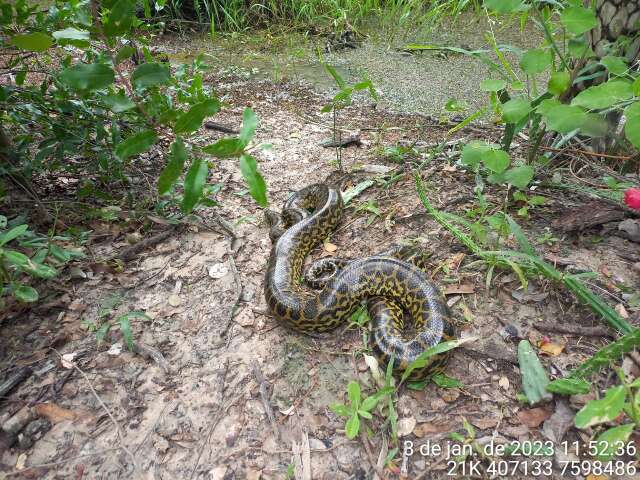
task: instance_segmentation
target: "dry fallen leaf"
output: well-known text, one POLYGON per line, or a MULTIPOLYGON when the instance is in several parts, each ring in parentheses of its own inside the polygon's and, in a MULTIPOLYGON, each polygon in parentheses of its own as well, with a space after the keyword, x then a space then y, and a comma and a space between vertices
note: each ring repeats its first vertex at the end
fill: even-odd
POLYGON ((416 425, 416 421, 414 417, 406 417, 401 419, 397 423, 397 432, 399 437, 406 436, 413 432, 416 425))
POLYGON ((505 376, 503 376, 499 379, 498 384, 499 386, 506 391, 507 390, 509 389, 510 384, 509 379, 505 376))
POLYGON ((499 419, 498 417, 490 415, 490 416, 483 417, 478 419, 473 419, 469 422, 482 431, 487 429, 496 427, 498 423, 499 419))
POLYGON ((173 307, 178 307, 182 302, 182 301, 179 295, 175 294, 171 294, 168 298, 168 303, 173 307))
POLYGON ((64 368, 68 369, 72 369, 74 365, 73 366, 73 361, 77 354, 77 352, 71 352, 73 353, 69 353, 62 355, 61 359, 61 363, 64 368))
POLYGON ((450 285, 446 287, 443 291, 444 295, 460 294, 471 294, 475 293, 475 287, 470 284, 463 284, 459 285, 450 285))
POLYGON ((609 478, 609 477, 605 475, 601 475, 589 474, 588 476, 587 474, 586 480, 608 480, 609 478))
POLYGON ((226 263, 222 262, 223 263, 217 263, 208 267, 208 275, 212 278, 219 279, 225 276, 228 272, 228 267, 226 263))
POLYGON ((565 345, 555 343, 551 342, 544 342, 540 347, 540 352, 547 355, 552 356, 556 356, 560 354, 565 349, 565 345))
POLYGON ((444 165, 442 169, 443 171, 448 172, 455 172, 457 169, 455 165, 444 165))
POLYGON ((549 408, 541 407, 534 408, 525 410, 521 410, 517 413, 517 417, 519 421, 531 428, 536 428, 544 421, 551 416, 551 411, 549 408))
POLYGON ((336 245, 329 242, 324 242, 324 248, 327 252, 332 253, 336 251, 337 251, 338 247, 336 245))
POLYGON ((249 480, 260 480, 262 472, 262 470, 257 470, 249 469, 246 473, 246 479, 249 480))
POLYGON ((69 420, 70 421, 90 421, 95 418, 88 412, 80 409, 72 410, 66 409, 52 403, 41 403, 35 405, 35 409, 37 416, 45 418, 54 424, 69 420))
POLYGON ((421 438, 431 434, 437 434, 447 432, 452 429, 452 425, 447 423, 443 423, 439 424, 430 422, 426 422, 418 424, 414 429, 413 433, 416 437, 421 438))
POLYGON ((629 315, 626 309, 623 304, 618 304, 615 306, 615 310, 622 318, 627 319, 629 318, 629 315))
POLYGON ((280 413, 286 416, 292 416, 295 410, 295 405, 292 405, 286 409, 282 410, 280 410, 280 413))
POLYGON ((441 391, 440 396, 445 402, 449 403, 453 402, 458 399, 459 395, 460 397, 460 392, 456 389, 446 389, 446 390, 441 391))
POLYGON ((445 261, 445 264, 449 267, 451 271, 457 271, 466 254, 462 252, 461 252, 452 256, 452 257, 445 261))

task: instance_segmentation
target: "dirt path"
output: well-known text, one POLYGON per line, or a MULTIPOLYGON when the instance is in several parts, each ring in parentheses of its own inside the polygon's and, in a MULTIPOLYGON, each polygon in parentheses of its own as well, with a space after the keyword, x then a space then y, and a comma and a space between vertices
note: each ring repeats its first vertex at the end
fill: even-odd
MULTIPOLYGON (((361 354, 369 349, 359 328, 341 329, 316 340, 281 328, 267 313, 262 290, 270 244, 261 211, 245 193, 236 159, 217 162, 209 181, 224 184, 218 196, 220 215, 233 224, 235 240, 208 228, 192 226, 127 263, 121 271, 95 263, 86 267, 87 279, 71 281, 62 300, 2 323, 2 372, 9 372, 18 365, 30 365, 34 372, 0 407, 2 425, 24 406, 39 405, 39 419, 48 419, 52 428, 5 451, 1 460, 6 478, 284 479, 295 463, 293 452, 300 450, 313 479, 371 479, 371 463, 361 441, 347 441, 343 422, 327 406, 344 400, 347 382, 356 378, 369 393, 377 388, 361 354), (167 364, 127 351, 115 330, 104 346, 98 346, 86 325, 132 311, 144 312, 150 319, 132 318, 134 339, 160 351, 167 364), (268 399, 275 413, 275 426, 266 419, 253 361, 269 384, 268 399), (59 355, 69 354, 77 367, 66 368, 59 355)), ((331 240, 340 256, 364 256, 404 240, 432 251, 433 276, 446 294, 460 334, 480 337, 466 350, 455 350, 445 372, 465 384, 459 388, 439 388, 430 383, 423 391, 403 390, 397 404, 405 441, 446 443, 451 431, 464 434, 463 421, 474 425, 477 439, 489 439, 493 432, 509 440, 546 440, 541 423, 552 413, 577 407, 586 400, 577 398, 533 412, 515 400, 521 388, 513 338, 505 340, 507 325, 534 342, 546 336, 563 351, 544 360, 551 372, 559 377, 602 346, 604 339, 557 334, 535 327, 538 322, 557 322, 579 328, 602 325, 558 286, 532 281, 528 295, 522 295, 517 277, 505 271, 495 274, 490 292, 484 290, 486 272, 471 263, 463 248, 423 212, 408 167, 383 156, 384 147, 413 142, 420 149, 444 140, 447 128, 419 115, 392 115, 360 103, 341 114, 350 128, 361 129, 362 146, 343 150, 347 177, 336 173, 333 150, 318 146, 329 134, 330 116, 318 114, 328 96, 300 85, 245 81, 231 77, 218 83, 219 91, 232 106, 215 121, 239 126, 243 108, 249 104, 261 118, 256 140, 272 147, 254 152, 267 182, 271 207, 278 210, 289 194, 312 182, 344 180, 346 187, 377 175, 356 168, 373 164, 403 175, 386 190, 380 181, 353 201, 355 207, 370 199, 380 211, 378 216, 351 208, 331 240)), ((594 244, 585 237, 561 237, 560 241, 539 250, 566 260, 576 268, 600 271, 600 284, 639 287, 635 261, 618 257, 623 240, 611 235, 594 244)), ((432 201, 438 207, 459 215, 474 206, 473 178, 452 165, 445 150, 422 171, 432 201)), ((574 200, 549 193, 550 204, 535 209, 525 227, 533 240, 574 200)), ((415 455, 404 459, 410 478, 444 478, 449 465, 439 457, 415 455)), ((101 239, 93 244, 90 252, 97 259, 124 245, 124 232, 110 224, 101 224, 101 239)), ((382 416, 375 414, 370 444, 375 458, 382 447, 382 416)), ((565 414, 547 426, 550 430, 568 428, 571 418, 565 414)), ((203 224, 215 227, 212 209, 202 211, 203 224)), ((402 454, 397 454, 388 474, 404 466, 402 454)), ((450 139, 478 137, 479 131, 467 130, 450 139)), ((314 257, 331 254, 325 249, 316 249, 314 257)), ((498 207, 503 198, 489 195, 498 207)), ((623 245, 637 256, 637 246, 623 245)), ((203 131, 213 141, 218 134, 203 131)))

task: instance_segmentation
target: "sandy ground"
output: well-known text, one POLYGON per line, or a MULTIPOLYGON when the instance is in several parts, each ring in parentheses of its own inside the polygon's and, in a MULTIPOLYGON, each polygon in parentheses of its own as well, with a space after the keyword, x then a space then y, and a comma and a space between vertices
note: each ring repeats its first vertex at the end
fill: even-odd
MULTIPOLYGON (((202 219, 143 252, 119 270, 100 261, 127 245, 124 236, 136 227, 131 223, 95 223, 89 262, 79 266, 88 277, 56 286, 63 295, 41 307, 3 318, 0 370, 5 374, 28 365, 34 372, 0 404, 0 424, 27 408, 36 408, 36 425, 0 457, 0 478, 283 479, 300 464, 295 478, 332 479, 373 479, 373 466, 389 437, 381 410, 374 412, 369 440, 346 440, 343 419, 330 412, 329 404, 344 401, 347 382, 357 379, 369 395, 377 386, 362 356, 371 348, 361 327, 343 328, 317 339, 281 328, 267 312, 262 290, 270 243, 261 210, 247 194, 235 159, 216 162, 209 182, 224 184, 218 196, 220 215, 233 225, 235 239, 220 232, 211 209, 198 211, 202 219), (149 318, 132 318, 135 341, 159 351, 162 358, 128 352, 116 327, 101 346, 86 326, 133 311, 145 313, 149 318), (267 419, 254 366, 258 367, 275 422, 267 419), (71 353, 73 365, 61 360, 71 353)), ((450 465, 444 454, 402 456, 403 442, 448 444, 451 431, 466 435, 463 422, 470 422, 480 443, 498 437, 511 441, 581 440, 589 435, 571 428, 572 415, 587 399, 561 397, 535 410, 515 400, 521 389, 515 351, 518 340, 502 335, 507 325, 534 343, 544 339, 563 348, 556 354, 542 357, 553 377, 561 377, 616 335, 612 332, 594 337, 560 334, 537 326, 541 321, 579 327, 602 326, 602 322, 559 286, 532 279, 528 295, 523 295, 515 274, 496 272, 490 290, 485 290, 485 270, 466 254, 466 249, 427 216, 419 202, 408 163, 399 164, 382 155, 384 147, 413 143, 423 151, 436 142, 481 137, 497 140, 499 130, 463 130, 447 138, 447 127, 419 114, 393 114, 361 101, 341 113, 342 125, 360 133, 363 145, 343 150, 346 176, 336 171, 334 151, 318 146, 330 133, 331 115, 318 112, 331 95, 297 83, 275 83, 227 77, 210 79, 230 105, 215 121, 239 126, 244 106, 251 106, 261 119, 255 143, 269 143, 272 148, 254 151, 269 188, 270 207, 278 210, 289 194, 315 181, 342 181, 346 188, 373 177, 378 182, 352 201, 338 230, 331 237, 335 252, 317 247, 312 256, 365 256, 404 240, 431 252, 433 277, 445 294, 461 336, 477 336, 479 340, 453 352, 445 372, 463 383, 460 388, 440 388, 431 383, 422 391, 402 389, 396 402, 403 436, 385 476, 396 479, 403 468, 409 478, 445 478, 450 465), (371 199, 381 211, 376 218, 354 208, 371 199), (380 179, 399 173, 399 180, 386 189, 380 179), (369 164, 388 168, 382 176, 370 172, 369 164)), ((559 242, 537 245, 541 254, 555 256, 574 268, 599 272, 592 284, 621 300, 620 284, 638 290, 638 246, 611 234, 593 242, 595 231, 573 236, 553 231, 559 242)), ((474 206, 473 177, 455 166, 447 148, 421 170, 434 206, 460 215, 474 206)), ((583 200, 547 190, 548 204, 533 210, 531 219, 521 223, 532 240, 539 237, 552 220, 583 200)), ((498 209, 505 192, 489 190, 489 198, 498 209)), ((203 140, 213 141, 220 135, 203 130, 203 140)), ((637 311, 629 310, 632 322, 639 324, 637 311)), ((602 386, 615 380, 602 376, 602 386)), ((154 233, 169 227, 155 224, 154 233)))

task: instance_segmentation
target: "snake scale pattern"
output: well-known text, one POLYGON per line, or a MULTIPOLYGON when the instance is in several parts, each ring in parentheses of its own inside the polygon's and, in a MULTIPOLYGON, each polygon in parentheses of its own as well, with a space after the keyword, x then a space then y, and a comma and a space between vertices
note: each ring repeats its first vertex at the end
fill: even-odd
MULTIPOLYGON (((373 347, 380 361, 387 364, 393 353, 395 371, 403 369, 425 350, 454 335, 443 300, 423 269, 427 262, 415 249, 399 247, 383 253, 360 259, 346 260, 321 260, 311 267, 311 278, 306 285, 321 289, 315 292, 304 285, 303 268, 305 259, 314 246, 322 242, 338 225, 342 216, 343 204, 339 191, 324 184, 315 184, 304 188, 296 193, 286 202, 280 215, 270 211, 266 211, 272 245, 265 281, 265 298, 272 313, 281 322, 295 330, 307 333, 329 331, 346 322, 353 311, 366 301, 373 326, 373 347), (405 311, 412 319, 412 332, 408 336, 403 321, 405 311), (318 275, 332 269, 333 275, 322 277, 318 275)), ((443 361, 444 357, 432 357, 432 362, 424 368, 417 370, 412 377, 424 375, 443 361)))

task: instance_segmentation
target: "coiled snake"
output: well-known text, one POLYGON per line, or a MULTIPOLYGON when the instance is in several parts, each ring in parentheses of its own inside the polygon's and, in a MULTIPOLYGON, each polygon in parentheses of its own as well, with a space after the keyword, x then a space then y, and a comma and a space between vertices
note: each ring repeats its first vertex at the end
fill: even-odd
MULTIPOLYGON (((315 184, 304 188, 296 193, 286 202, 280 215, 266 211, 267 220, 271 225, 270 234, 272 245, 265 281, 265 298, 271 311, 277 319, 293 329, 304 332, 324 332, 335 328, 346 321, 348 317, 363 301, 367 302, 373 325, 373 342, 374 350, 382 362, 386 363, 393 353, 394 369, 403 369, 428 348, 453 335, 446 307, 437 290, 421 267, 425 267, 424 257, 412 248, 398 247, 383 253, 361 259, 347 260, 321 260, 312 266, 307 276, 309 285, 322 288, 318 293, 303 288, 303 263, 309 252, 335 229, 342 215, 343 204, 340 192, 324 184, 315 184), (404 334, 403 312, 408 313, 413 320, 413 335, 404 334), (332 275, 319 278, 317 274, 332 270, 332 275)), ((415 372, 422 376, 432 364, 415 372)), ((439 362, 443 357, 433 357, 439 362)))

